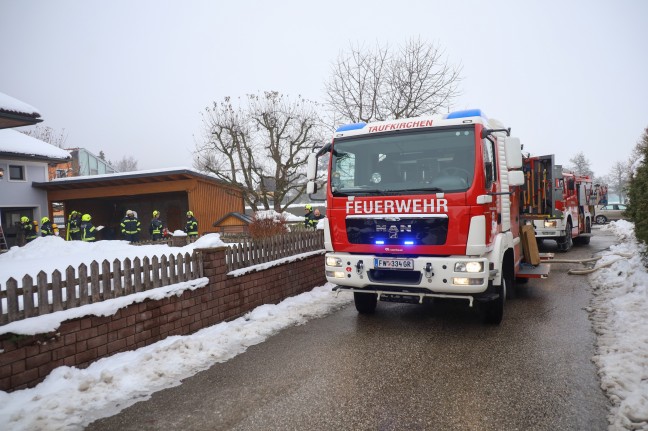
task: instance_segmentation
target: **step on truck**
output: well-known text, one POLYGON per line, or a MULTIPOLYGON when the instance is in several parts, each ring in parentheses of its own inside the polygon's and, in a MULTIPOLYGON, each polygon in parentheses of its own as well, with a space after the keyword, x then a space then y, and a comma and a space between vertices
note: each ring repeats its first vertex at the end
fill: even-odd
POLYGON ((520 203, 520 211, 522 223, 532 224, 534 228, 538 242, 548 239, 555 240, 559 251, 569 251, 574 244, 589 244, 590 240, 593 217, 591 210, 595 194, 591 178, 587 176, 578 175, 566 170, 560 165, 555 164, 554 155, 526 157, 523 160, 523 170, 526 182, 522 188, 520 203))
POLYGON ((510 136, 510 130, 494 120, 489 120, 479 109, 451 113, 441 117, 427 117, 345 125, 336 129, 331 143, 309 156, 307 193, 314 199, 317 188, 318 159, 328 160, 326 185, 327 215, 324 225, 326 255, 325 270, 327 280, 335 284, 337 291, 353 292, 356 307, 359 313, 373 313, 379 300, 386 301, 420 303, 431 298, 448 298, 466 301, 471 306, 478 304, 485 323, 500 324, 506 297, 512 295, 516 280, 546 277, 549 271, 547 263, 531 265, 523 263, 519 202, 524 177, 520 139, 510 136))

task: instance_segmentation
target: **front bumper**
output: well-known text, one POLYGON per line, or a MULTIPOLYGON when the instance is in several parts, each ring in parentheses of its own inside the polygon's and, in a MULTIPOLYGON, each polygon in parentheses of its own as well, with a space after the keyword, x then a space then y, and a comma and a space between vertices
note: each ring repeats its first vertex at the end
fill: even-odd
POLYGON ((535 220, 533 224, 535 232, 536 238, 540 239, 545 238, 560 238, 565 236, 565 229, 562 225, 562 223, 558 223, 557 227, 545 227, 543 220, 535 220))
POLYGON ((430 296, 435 294, 454 295, 458 296, 482 293, 488 288, 489 280, 494 279, 497 274, 497 270, 489 270, 489 261, 485 258, 472 258, 464 256, 434 257, 411 257, 399 256, 399 259, 409 259, 413 264, 409 270, 397 269, 382 269, 376 267, 376 255, 361 255, 342 253, 327 253, 325 269, 327 280, 332 283, 348 289, 360 289, 364 292, 376 291, 396 293, 404 291, 419 295, 430 296), (455 263, 482 262, 482 272, 455 272, 455 263), (334 266, 327 264, 332 260, 339 260, 340 266, 334 266))

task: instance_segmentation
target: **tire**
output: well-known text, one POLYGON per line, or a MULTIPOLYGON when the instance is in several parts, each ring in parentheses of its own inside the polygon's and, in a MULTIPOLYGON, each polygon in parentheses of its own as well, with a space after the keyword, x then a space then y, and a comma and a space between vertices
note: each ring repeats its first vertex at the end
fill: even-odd
POLYGON ((559 251, 566 252, 570 250, 573 246, 573 242, 571 234, 572 227, 570 222, 568 221, 566 225, 565 236, 557 241, 558 249, 559 251))
POLYGON ((597 215, 599 216, 596 216, 595 220, 597 224, 605 224, 607 222, 607 218, 606 217, 602 215, 597 215))
POLYGON ((502 278, 502 284, 499 286, 490 285, 492 291, 499 294, 498 298, 482 304, 482 317, 483 323, 491 325, 499 325, 502 321, 507 288, 507 282, 505 278, 502 278))
MULTIPOLYGON (((578 237, 574 239, 574 242, 580 245, 588 245, 590 242, 591 237, 589 236, 578 236, 578 237)), ((586 223, 585 233, 591 234, 591 225, 589 219, 586 223)))
POLYGON ((354 301, 356 309, 360 314, 374 314, 377 304, 377 295, 372 293, 364 293, 354 292, 354 301))

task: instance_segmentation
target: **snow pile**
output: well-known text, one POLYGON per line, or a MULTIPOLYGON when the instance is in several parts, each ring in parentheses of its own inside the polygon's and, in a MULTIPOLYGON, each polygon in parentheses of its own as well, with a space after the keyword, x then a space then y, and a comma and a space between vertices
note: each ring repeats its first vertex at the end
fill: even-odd
POLYGON ((96 261, 100 264, 105 260, 111 263, 116 259, 123 261, 127 258, 131 259, 157 256, 158 257, 190 253, 196 248, 206 248, 224 246, 228 245, 220 240, 220 234, 207 234, 195 242, 183 247, 171 247, 165 244, 133 245, 126 241, 117 240, 92 242, 68 241, 56 236, 40 237, 22 247, 13 247, 7 252, 0 255, 0 288, 4 289, 7 280, 12 277, 20 282, 25 274, 35 278, 42 269, 50 278, 53 271, 58 270, 64 273, 66 268, 71 265, 76 271, 79 265, 85 264, 89 267, 92 261, 96 261))
POLYGON ((603 252, 603 256, 597 266, 618 258, 618 254, 626 254, 633 257, 626 259, 621 259, 609 266, 593 273, 589 278, 595 293, 590 314, 597 337, 597 353, 593 360, 599 369, 602 387, 613 404, 609 418, 611 429, 648 430, 648 274, 642 264, 640 253, 646 248, 636 242, 634 235, 634 225, 626 221, 616 221, 604 228, 613 230, 619 239, 620 243, 603 252))
POLYGON ((151 345, 132 351, 117 354, 97 361, 84 370, 64 366, 56 369, 40 384, 34 388, 7 393, 0 391, 0 415, 4 424, 1 428, 17 431, 61 429, 70 430, 81 430, 94 420, 114 415, 136 402, 148 399, 156 391, 179 385, 182 380, 219 362, 224 362, 246 351, 247 347, 260 343, 284 328, 305 323, 310 319, 322 317, 348 304, 349 296, 336 297, 331 290, 333 285, 327 284, 297 296, 289 298, 276 305, 264 305, 231 322, 224 322, 201 330, 189 336, 173 336, 151 345))

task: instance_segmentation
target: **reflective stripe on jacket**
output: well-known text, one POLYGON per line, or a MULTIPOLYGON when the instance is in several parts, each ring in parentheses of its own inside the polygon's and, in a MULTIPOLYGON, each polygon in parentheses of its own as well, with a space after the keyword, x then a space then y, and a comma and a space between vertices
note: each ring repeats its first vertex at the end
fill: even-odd
POLYGON ((124 234, 134 234, 139 233, 141 229, 140 227, 140 223, 139 219, 126 217, 121 221, 121 232, 124 234))
POLYGON ((193 217, 192 217, 188 219, 188 220, 185 227, 185 232, 189 235, 198 235, 198 224, 197 220, 193 217))

